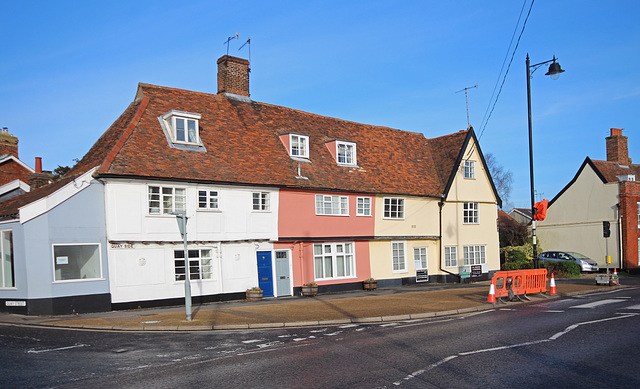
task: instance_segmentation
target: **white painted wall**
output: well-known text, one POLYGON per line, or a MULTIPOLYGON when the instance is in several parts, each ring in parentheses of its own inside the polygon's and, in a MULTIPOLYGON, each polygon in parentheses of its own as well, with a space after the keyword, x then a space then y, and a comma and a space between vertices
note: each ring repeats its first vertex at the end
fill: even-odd
POLYGON ((184 297, 184 281, 175 281, 174 250, 180 250, 184 248, 175 215, 148 215, 148 186, 153 185, 186 188, 188 222, 187 227, 188 249, 213 249, 213 279, 191 281, 192 296, 242 292, 247 289, 258 285, 257 266, 257 251, 273 251, 272 241, 277 240, 278 190, 273 189, 224 186, 206 186, 186 183, 152 182, 125 180, 109 180, 105 186, 106 195, 108 248, 112 301, 116 303, 184 297), (218 190, 220 209, 216 211, 197 210, 197 193, 198 189, 218 190), (252 192, 270 192, 270 212, 252 211, 252 192))

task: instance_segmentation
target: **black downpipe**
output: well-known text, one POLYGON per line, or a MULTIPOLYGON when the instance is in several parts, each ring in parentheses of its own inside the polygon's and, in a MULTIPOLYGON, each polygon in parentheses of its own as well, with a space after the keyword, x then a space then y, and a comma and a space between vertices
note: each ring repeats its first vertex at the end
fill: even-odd
POLYGON ((439 270, 446 273, 458 277, 458 283, 462 283, 462 279, 460 275, 453 273, 442 268, 443 254, 444 247, 443 243, 442 220, 442 211, 444 204, 444 199, 438 203, 439 207, 439 228, 440 244, 440 248, 439 252, 440 256, 439 261, 439 270))

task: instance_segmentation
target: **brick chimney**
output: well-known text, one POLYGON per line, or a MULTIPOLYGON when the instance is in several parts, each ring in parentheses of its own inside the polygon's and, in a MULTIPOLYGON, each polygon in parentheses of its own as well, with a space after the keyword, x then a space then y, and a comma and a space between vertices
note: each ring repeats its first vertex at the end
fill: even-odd
POLYGON ((228 93, 250 97, 249 90, 249 61, 241 58, 234 57, 227 55, 225 55, 217 60, 218 68, 217 78, 218 88, 218 94, 228 93))
POLYGON ((18 138, 8 133, 8 130, 5 126, 0 133, 0 156, 9 154, 14 156, 18 159, 18 138))
POLYGON ((616 162, 620 165, 624 166, 628 166, 633 162, 629 156, 627 141, 627 137, 622 135, 622 129, 615 128, 611 128, 611 136, 606 138, 606 145, 607 161, 616 162))

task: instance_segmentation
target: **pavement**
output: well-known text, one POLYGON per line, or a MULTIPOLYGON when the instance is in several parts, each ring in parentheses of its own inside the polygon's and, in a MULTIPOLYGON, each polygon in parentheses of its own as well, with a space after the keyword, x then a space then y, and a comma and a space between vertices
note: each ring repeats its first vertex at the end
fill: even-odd
POLYGON ((192 306, 192 321, 187 321, 184 306, 115 311, 72 315, 42 316, 30 316, 6 313, 0 313, 0 324, 42 326, 63 328, 120 331, 198 331, 251 329, 335 325, 420 319, 501 308, 512 304, 533 303, 586 293, 610 290, 640 283, 640 277, 620 277, 620 286, 597 286, 592 275, 584 275, 575 279, 556 279, 557 295, 530 295, 531 302, 513 302, 493 304, 487 302, 490 285, 489 281, 466 284, 422 284, 380 289, 373 291, 358 291, 319 295, 314 297, 297 297, 265 298, 259 301, 216 302, 192 306))

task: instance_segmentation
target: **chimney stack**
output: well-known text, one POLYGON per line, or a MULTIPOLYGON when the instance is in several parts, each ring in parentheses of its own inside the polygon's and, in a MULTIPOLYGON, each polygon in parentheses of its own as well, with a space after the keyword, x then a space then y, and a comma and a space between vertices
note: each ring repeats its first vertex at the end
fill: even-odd
POLYGON ((12 155, 18 159, 18 138, 10 134, 7 127, 3 127, 2 131, 0 133, 0 156, 5 155, 12 155))
POLYGON ((218 94, 228 93, 250 97, 249 90, 249 61, 241 58, 234 57, 227 55, 225 55, 217 60, 218 68, 217 78, 218 88, 218 94))
POLYGON ((53 181, 53 174, 49 171, 42 171, 42 157, 35 157, 35 172, 30 175, 28 179, 28 183, 31 189, 31 190, 48 185, 53 181))
POLYGON ((629 157, 628 147, 627 142, 627 137, 622 135, 622 129, 615 128, 611 128, 611 135, 606 138, 606 145, 607 161, 616 162, 622 166, 627 166, 631 165, 632 161, 629 157))

